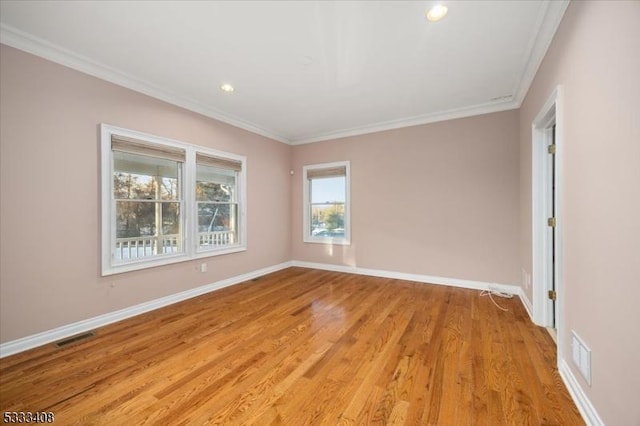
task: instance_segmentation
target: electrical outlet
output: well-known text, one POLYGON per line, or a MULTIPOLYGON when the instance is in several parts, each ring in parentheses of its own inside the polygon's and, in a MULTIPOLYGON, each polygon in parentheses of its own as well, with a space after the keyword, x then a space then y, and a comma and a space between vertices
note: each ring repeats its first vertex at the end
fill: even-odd
POLYGON ((531 274, 529 274, 523 267, 521 270, 522 280, 522 284, 525 289, 527 289, 530 287, 531 283, 531 274))
POLYGON ((521 269, 521 279, 522 285, 526 288, 527 283, 526 282, 526 271, 523 269, 521 269))
POLYGON ((200 272, 203 273, 207 272, 207 264, 205 263, 201 263, 200 268, 200 272))
POLYGON ((588 384, 591 385, 591 351, 580 337, 572 329, 572 339, 571 343, 572 349, 572 360, 574 364, 578 369, 588 384))

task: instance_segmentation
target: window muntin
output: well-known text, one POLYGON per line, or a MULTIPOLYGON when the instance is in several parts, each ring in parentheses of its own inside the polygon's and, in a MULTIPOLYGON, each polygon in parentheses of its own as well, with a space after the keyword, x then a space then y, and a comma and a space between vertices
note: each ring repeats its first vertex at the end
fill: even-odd
POLYGON ((102 131, 102 274, 107 275, 204 257, 246 250, 246 161, 245 157, 102 124, 102 131), (201 230, 212 230, 201 243, 201 230))
POLYGON ((182 253, 184 248, 181 214, 183 208, 182 191, 182 160, 161 158, 162 152, 157 152, 157 157, 153 156, 152 146, 148 146, 144 155, 130 152, 112 138, 113 164, 113 201, 115 205, 115 245, 112 254, 114 264, 169 255, 182 253))
POLYGON ((223 247, 235 245, 238 241, 238 204, 236 183, 238 179, 237 170, 197 163, 196 190, 198 246, 199 251, 213 250, 223 247))
POLYGON ((349 162, 340 162, 307 166, 303 167, 304 193, 304 242, 310 242, 337 244, 350 244, 349 219, 349 162))

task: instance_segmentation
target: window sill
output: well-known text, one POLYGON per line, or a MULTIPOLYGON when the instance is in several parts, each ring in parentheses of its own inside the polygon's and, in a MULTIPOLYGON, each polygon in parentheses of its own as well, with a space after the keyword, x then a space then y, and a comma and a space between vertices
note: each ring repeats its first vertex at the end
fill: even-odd
POLYGON ((330 238, 332 237, 324 238, 316 238, 306 237, 303 242, 306 243, 320 244, 331 245, 342 245, 347 246, 351 245, 350 240, 343 238, 330 238))
POLYGON ((187 254, 168 255, 152 260, 142 260, 116 264, 106 269, 102 270, 102 276, 107 276, 134 271, 148 269, 161 266, 184 262, 192 260, 246 251, 246 245, 229 247, 225 248, 199 252, 191 256, 187 254))
POLYGON ((228 247, 215 249, 205 250, 200 250, 192 257, 197 259, 206 257, 210 257, 240 252, 247 250, 246 245, 236 245, 228 247))
POLYGON ((169 255, 159 258, 151 260, 141 260, 116 264, 102 270, 102 276, 107 276, 122 273, 145 269, 176 263, 187 261, 193 259, 186 254, 182 253, 175 255, 169 255))

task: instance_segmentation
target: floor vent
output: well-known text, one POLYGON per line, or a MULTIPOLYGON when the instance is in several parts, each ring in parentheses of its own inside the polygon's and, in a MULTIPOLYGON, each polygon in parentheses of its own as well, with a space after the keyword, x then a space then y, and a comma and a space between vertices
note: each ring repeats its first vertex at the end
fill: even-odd
POLYGON ((91 331, 85 333, 74 336, 57 342, 55 344, 56 347, 63 347, 89 338, 95 336, 95 332, 91 331))

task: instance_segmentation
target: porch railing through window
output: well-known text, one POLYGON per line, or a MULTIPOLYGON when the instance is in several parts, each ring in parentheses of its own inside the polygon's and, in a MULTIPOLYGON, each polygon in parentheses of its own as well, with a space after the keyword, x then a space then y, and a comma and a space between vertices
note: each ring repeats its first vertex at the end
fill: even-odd
MULTIPOLYGON (((116 260, 130 260, 137 259, 164 254, 182 253, 180 246, 180 239, 178 234, 163 235, 161 238, 155 236, 122 238, 117 238, 114 256, 116 260)), ((217 231, 213 232, 204 232, 198 233, 199 243, 199 247, 210 247, 214 248, 219 246, 234 245, 237 241, 236 236, 234 231, 217 231)))
POLYGON ((179 234, 168 234, 161 237, 152 236, 142 237, 120 238, 116 238, 115 260, 128 260, 142 258, 164 254, 181 253, 180 245, 179 234))
POLYGON ((236 242, 235 231, 216 231, 214 232, 201 232, 198 234, 199 238, 199 245, 202 249, 202 247, 213 247, 229 245, 235 244, 236 242))

